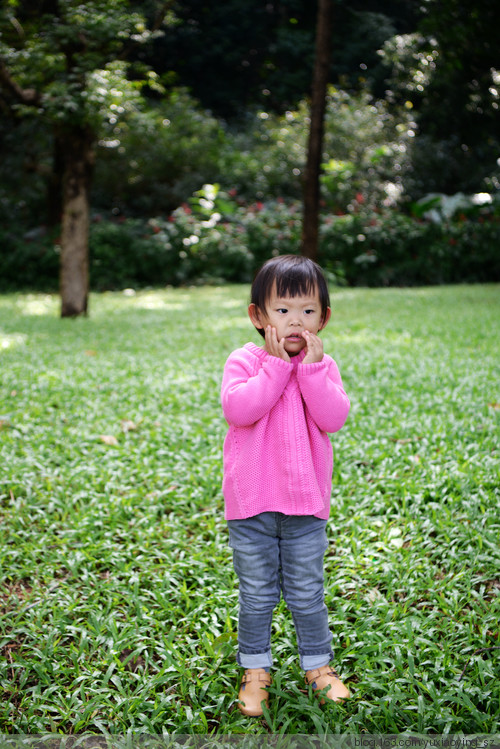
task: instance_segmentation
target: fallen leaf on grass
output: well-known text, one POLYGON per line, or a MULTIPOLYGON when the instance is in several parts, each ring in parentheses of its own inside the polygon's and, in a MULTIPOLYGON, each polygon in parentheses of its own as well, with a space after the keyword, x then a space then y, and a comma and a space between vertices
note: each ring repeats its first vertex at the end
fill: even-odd
POLYGON ((119 444, 117 438, 112 435, 100 435, 100 440, 105 444, 109 446, 116 446, 119 444))
POLYGON ((138 428, 137 424, 134 422, 130 420, 122 420, 121 423, 121 427, 123 431, 123 432, 127 432, 137 430, 138 428))

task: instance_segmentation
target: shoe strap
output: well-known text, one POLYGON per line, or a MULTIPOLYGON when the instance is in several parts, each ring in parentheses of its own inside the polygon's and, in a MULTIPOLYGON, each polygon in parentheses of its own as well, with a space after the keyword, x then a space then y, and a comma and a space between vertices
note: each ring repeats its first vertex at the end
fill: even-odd
POLYGON ((327 666, 310 671, 308 671, 306 675, 306 683, 311 684, 314 682, 320 677, 328 675, 338 679, 340 678, 338 674, 331 668, 327 666))
POLYGON ((241 683, 249 683, 253 681, 260 681, 265 683, 269 685, 271 681, 271 677, 269 673, 265 672, 257 672, 253 670, 246 670, 242 678, 241 683))

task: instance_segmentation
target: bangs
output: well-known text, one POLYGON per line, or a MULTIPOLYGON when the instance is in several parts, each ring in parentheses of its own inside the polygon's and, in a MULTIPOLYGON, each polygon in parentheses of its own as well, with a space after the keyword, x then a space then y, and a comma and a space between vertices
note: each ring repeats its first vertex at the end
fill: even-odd
POLYGON ((309 295, 314 296, 317 288, 317 279, 301 272, 298 267, 287 272, 279 276, 275 279, 275 287, 277 296, 281 298, 288 297, 304 296, 309 295))

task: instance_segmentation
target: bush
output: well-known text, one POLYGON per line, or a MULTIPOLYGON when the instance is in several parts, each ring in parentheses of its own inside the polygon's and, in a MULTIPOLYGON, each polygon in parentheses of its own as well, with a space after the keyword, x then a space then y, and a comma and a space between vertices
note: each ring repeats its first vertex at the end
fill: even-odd
POLYGON ((141 286, 151 284, 153 279, 157 278, 159 283, 164 282, 167 257, 164 248, 154 245, 148 231, 147 223, 141 219, 102 220, 99 215, 91 225, 89 241, 90 247, 90 279, 91 287, 97 290, 122 288, 137 285, 141 286))
MULTIPOLYGON (((197 282, 249 282, 258 266, 272 255, 300 252, 301 206, 297 201, 275 200, 245 204, 235 195, 221 191, 217 185, 205 185, 190 201, 177 209, 167 218, 159 217, 144 221, 128 219, 120 223, 105 222, 91 229, 93 288, 115 288, 126 285, 183 284, 197 282)), ((341 215, 326 214, 321 219, 319 259, 332 280, 358 286, 407 286, 467 282, 500 281, 500 262, 497 249, 500 242, 500 214, 493 205, 449 215, 445 220, 435 221, 389 209, 379 212, 364 209, 341 215)))
POLYGON ((304 101, 296 111, 288 111, 283 116, 261 111, 248 116, 242 127, 235 131, 229 131, 225 147, 221 150, 220 173, 219 180, 229 188, 233 188, 248 201, 264 201, 276 199, 280 197, 287 199, 300 199, 302 187, 302 176, 306 159, 308 111, 304 101))
POLYGON ((148 216, 169 212, 179 205, 205 182, 215 181, 219 170, 220 153, 225 140, 224 128, 217 120, 204 110, 183 89, 173 89, 166 100, 144 111, 135 111, 112 126, 100 140, 93 187, 93 205, 104 211, 116 209, 130 216, 148 216))
MULTIPOLYGON (((250 281, 256 268, 273 255, 300 252, 301 224, 301 205, 296 201, 276 200, 246 204, 234 194, 221 191, 217 185, 206 185, 191 198, 169 215, 149 219, 123 218, 109 220, 95 215, 90 232, 90 261, 91 287, 96 290, 131 287, 250 281)), ((319 258, 331 281, 361 286, 409 286, 447 283, 500 281, 500 213, 495 205, 473 206, 436 217, 427 208, 436 204, 434 199, 414 209, 417 215, 409 215, 394 209, 371 211, 365 208, 341 215, 325 214, 321 218, 319 258)), ((2 257, 0 268, 1 288, 55 288, 58 275, 58 254, 53 239, 42 232, 38 237, 23 238, 5 232, 4 241, 7 251, 2 257)))
MULTIPOLYGON (((329 210, 350 210, 360 195, 364 205, 373 209, 389 199, 388 190, 399 197, 402 191, 402 180, 409 167, 407 152, 413 134, 411 116, 405 111, 393 114, 386 103, 373 101, 367 92, 352 94, 330 86, 326 105, 323 156, 322 196, 329 210)), ((264 201, 281 197, 292 200, 301 198, 310 121, 308 104, 303 100, 295 110, 276 115, 261 111, 248 118, 237 133, 229 133, 220 153, 220 181, 226 186, 233 186, 248 200, 258 199, 264 201)))
POLYGON ((413 217, 391 209, 382 213, 356 214, 326 218, 321 227, 321 257, 326 268, 334 270, 340 266, 346 282, 350 285, 365 286, 407 286, 472 282, 500 282, 500 260, 497 248, 500 242, 500 218, 495 212, 468 218, 464 215, 439 223, 413 217))
POLYGON ((5 291, 25 289, 54 290, 58 286, 59 268, 59 255, 54 236, 43 227, 36 228, 24 234, 15 231, 13 227, 0 229, 0 245, 2 249, 0 255, 0 290, 5 291))
POLYGON ((410 217, 395 211, 382 214, 353 214, 327 219, 322 226, 321 237, 321 253, 327 269, 332 262, 340 264, 346 281, 349 285, 370 286, 409 285, 445 282, 446 278, 431 278, 431 274, 436 270, 431 268, 429 261, 429 229, 433 233, 434 227, 417 222, 410 217))
POLYGON ((121 219, 117 221, 101 221, 91 229, 91 275, 93 287, 98 289, 134 286, 197 283, 211 283, 227 281, 246 281, 250 279, 253 265, 253 258, 246 245, 241 220, 236 214, 238 207, 223 193, 219 193, 217 186, 207 186, 186 203, 166 217, 160 216, 148 220, 136 219, 121 219), (224 206, 228 215, 224 218, 216 208, 215 198, 219 207, 224 206))

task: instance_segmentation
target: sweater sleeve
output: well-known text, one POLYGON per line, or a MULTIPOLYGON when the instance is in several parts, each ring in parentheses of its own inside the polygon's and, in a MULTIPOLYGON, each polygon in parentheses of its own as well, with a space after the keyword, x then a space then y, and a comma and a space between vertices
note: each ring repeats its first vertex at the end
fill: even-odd
POLYGON ((345 422, 350 408, 350 402, 344 390, 339 370, 334 360, 326 354, 321 362, 300 364, 298 368, 298 380, 302 395, 309 412, 314 421, 322 431, 332 433, 341 429, 345 422))
POLYGON ((240 349, 232 353, 226 363, 224 370, 221 393, 221 399, 224 416, 227 422, 235 426, 249 426, 263 417, 277 403, 287 384, 293 368, 290 363, 270 355, 265 356, 259 363, 257 371, 255 371, 255 358, 249 359, 246 351, 240 349))

